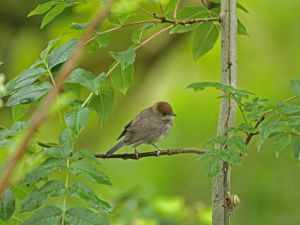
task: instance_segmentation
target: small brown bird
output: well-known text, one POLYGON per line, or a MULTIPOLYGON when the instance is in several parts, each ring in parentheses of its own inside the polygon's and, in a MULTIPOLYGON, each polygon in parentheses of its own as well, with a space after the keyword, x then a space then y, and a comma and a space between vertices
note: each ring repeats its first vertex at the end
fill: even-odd
POLYGON ((164 138, 173 126, 173 120, 175 115, 169 103, 165 102, 158 102, 148 108, 147 108, 142 111, 129 123, 125 127, 123 131, 117 140, 124 138, 120 141, 107 152, 106 155, 111 155, 120 148, 125 145, 131 145, 135 148, 135 152, 137 155, 136 147, 142 144, 151 144, 157 148, 159 155, 159 149, 154 143, 164 138))

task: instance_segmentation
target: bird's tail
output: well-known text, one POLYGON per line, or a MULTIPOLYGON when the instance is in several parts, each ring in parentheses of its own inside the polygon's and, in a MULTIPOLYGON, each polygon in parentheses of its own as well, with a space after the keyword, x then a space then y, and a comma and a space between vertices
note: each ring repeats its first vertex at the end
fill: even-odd
POLYGON ((112 154, 120 148, 125 144, 124 139, 119 142, 108 151, 107 150, 106 155, 111 155, 112 154))

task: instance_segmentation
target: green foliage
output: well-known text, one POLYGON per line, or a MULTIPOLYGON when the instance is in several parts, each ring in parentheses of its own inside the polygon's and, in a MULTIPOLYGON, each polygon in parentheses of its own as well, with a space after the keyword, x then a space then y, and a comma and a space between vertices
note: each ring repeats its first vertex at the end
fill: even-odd
POLYGON ((119 64, 117 64, 115 68, 116 69, 113 69, 110 75, 111 80, 113 87, 119 91, 123 94, 125 94, 130 86, 133 82, 134 76, 133 78, 134 73, 134 69, 133 65, 129 65, 125 67, 123 67, 119 64))
POLYGON ((300 97, 300 80, 291 80, 290 85, 291 83, 291 87, 297 96, 300 97))
POLYGON ((15 210, 15 200, 13 192, 9 189, 7 189, 2 195, 0 199, 0 219, 4 221, 8 221, 9 219, 12 215, 15 210))
POLYGON ((61 219, 62 210, 60 208, 53 206, 46 206, 36 211, 27 219, 23 222, 22 221, 21 225, 34 225, 32 224, 38 225, 42 225, 40 224, 47 225, 57 225, 58 223, 61 219))
POLYGON ((75 208, 71 208, 66 211, 66 221, 68 224, 77 225, 92 225, 90 224, 97 225, 107 225, 109 224, 106 219, 102 216, 92 211, 82 207, 77 207, 75 208))
POLYGON ((89 109, 87 108, 81 108, 77 109, 73 109, 73 110, 66 113, 65 116, 65 120, 66 124, 70 129, 75 136, 78 136, 79 134, 85 127, 86 126, 89 115, 89 109))
POLYGON ((194 60, 198 59, 212 49, 218 39, 219 33, 218 27, 212 22, 206 22, 208 23, 204 23, 196 30, 195 35, 193 41, 193 52, 194 60))

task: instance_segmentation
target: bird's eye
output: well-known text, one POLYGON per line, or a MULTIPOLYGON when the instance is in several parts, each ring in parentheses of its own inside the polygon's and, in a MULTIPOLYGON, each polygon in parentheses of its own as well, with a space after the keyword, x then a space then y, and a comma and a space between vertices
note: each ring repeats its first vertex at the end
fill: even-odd
POLYGON ((162 113, 164 116, 168 114, 164 112, 165 113, 162 113))

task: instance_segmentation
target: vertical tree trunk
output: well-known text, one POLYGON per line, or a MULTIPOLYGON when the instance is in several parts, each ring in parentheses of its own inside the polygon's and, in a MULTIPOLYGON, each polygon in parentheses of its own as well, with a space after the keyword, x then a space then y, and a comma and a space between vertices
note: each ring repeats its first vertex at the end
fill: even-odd
MULTIPOLYGON (((237 28, 236 5, 236 0, 221 0, 221 11, 220 15, 221 19, 221 54, 222 60, 221 81, 222 83, 231 85, 235 87, 237 78, 237 61, 236 40, 237 28)), ((226 200, 227 192, 230 192, 230 182, 231 166, 226 162, 220 161, 220 170, 213 180, 212 191, 212 225, 229 225, 230 221, 230 209, 226 207, 226 200)), ((235 111, 236 107, 234 102, 232 100, 222 98, 220 104, 220 108, 217 135, 222 134, 227 127, 233 126, 235 115, 235 111)))

